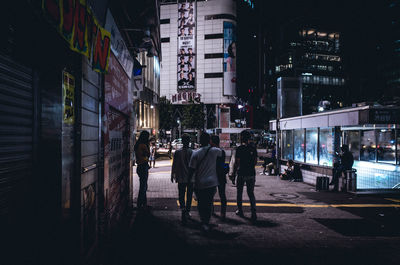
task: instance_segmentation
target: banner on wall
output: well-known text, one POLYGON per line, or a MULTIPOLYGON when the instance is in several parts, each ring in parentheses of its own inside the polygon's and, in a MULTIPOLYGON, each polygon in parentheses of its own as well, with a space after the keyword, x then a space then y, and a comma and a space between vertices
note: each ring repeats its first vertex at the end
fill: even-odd
POLYGON ((110 32, 101 27, 93 12, 87 4, 85 0, 42 0, 42 9, 45 16, 56 29, 59 33, 69 44, 70 49, 86 56, 91 62, 94 71, 103 73, 107 71, 108 67, 108 60, 110 55, 111 37, 110 32))
POLYGON ((178 92, 185 91, 196 91, 196 53, 195 55, 196 48, 195 46, 196 42, 196 38, 195 34, 196 30, 196 1, 188 1, 180 0, 178 4, 178 51, 177 74, 178 86, 177 88, 178 92))
POLYGON ((224 70, 224 96, 236 96, 236 26, 231 22, 224 21, 223 26, 224 40, 223 44, 224 56, 223 66, 224 70))

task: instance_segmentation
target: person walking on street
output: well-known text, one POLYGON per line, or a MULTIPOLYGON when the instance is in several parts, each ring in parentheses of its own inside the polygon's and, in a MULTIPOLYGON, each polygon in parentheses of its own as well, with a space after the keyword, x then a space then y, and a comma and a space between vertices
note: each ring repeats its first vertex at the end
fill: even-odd
POLYGON ((146 208, 147 204, 147 199, 146 195, 147 187, 148 176, 149 164, 148 165, 150 153, 149 144, 149 132, 145 131, 142 131, 139 136, 138 140, 135 144, 134 149, 136 158, 137 170, 136 170, 139 177, 140 186, 139 188, 139 192, 137 200, 137 205, 138 209, 146 208))
POLYGON ((186 224, 187 220, 190 216, 191 205, 192 201, 193 189, 193 184, 194 180, 189 181, 189 163, 193 152, 191 148, 189 148, 190 139, 189 135, 185 134, 182 137, 182 141, 183 147, 175 152, 174 154, 171 173, 171 182, 176 181, 178 184, 179 201, 181 212, 182 210, 181 216, 182 224, 186 224), (186 194, 186 203, 185 200, 185 192, 186 194))
POLYGON ((211 146, 220 149, 222 153, 222 157, 217 157, 217 168, 218 184, 219 182, 218 188, 218 192, 220 197, 221 205, 221 219, 224 220, 226 219, 226 210, 227 204, 226 191, 225 193, 226 187, 226 182, 227 184, 226 177, 226 172, 224 167, 225 163, 225 156, 226 158, 225 151, 221 148, 219 147, 220 141, 220 139, 218 135, 212 135, 211 138, 211 146))
POLYGON ((150 167, 156 168, 155 167, 155 161, 156 151, 156 147, 155 143, 151 143, 150 150, 150 156, 149 160, 150 162, 150 167), (153 163, 153 167, 152 165, 153 163))
POLYGON ((242 217, 244 216, 242 206, 242 196, 244 185, 246 183, 247 193, 250 200, 251 208, 251 219, 253 223, 257 220, 256 209, 256 202, 254 193, 255 181, 256 181, 255 177, 256 173, 255 168, 257 161, 257 151, 255 147, 250 143, 250 139, 251 135, 247 130, 241 132, 241 137, 242 145, 237 148, 235 156, 234 173, 235 176, 237 171, 237 178, 236 182, 237 190, 237 208, 236 214, 242 217))
POLYGON ((217 170, 216 169, 217 158, 222 156, 222 151, 218 148, 209 146, 210 140, 210 135, 203 131, 200 136, 200 141, 201 147, 193 152, 189 165, 190 171, 190 179, 194 177, 195 183, 194 189, 198 203, 198 209, 201 221, 201 227, 203 232, 207 233, 210 229, 209 222, 211 217, 213 200, 218 184, 217 170))

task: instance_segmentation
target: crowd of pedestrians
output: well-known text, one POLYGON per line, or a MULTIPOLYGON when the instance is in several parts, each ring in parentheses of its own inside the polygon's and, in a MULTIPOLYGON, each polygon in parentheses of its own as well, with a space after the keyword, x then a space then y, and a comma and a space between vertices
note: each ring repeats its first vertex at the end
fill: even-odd
MULTIPOLYGON (((220 218, 226 220, 226 211, 227 203, 226 192, 227 174, 237 189, 237 206, 236 215, 244 217, 242 202, 243 189, 245 185, 251 208, 251 220, 254 224, 257 220, 256 207, 256 201, 254 190, 256 179, 257 149, 251 141, 251 133, 245 130, 241 132, 241 145, 232 151, 231 160, 229 164, 225 162, 226 158, 225 151, 219 146, 220 140, 218 135, 210 135, 203 131, 200 136, 200 148, 193 150, 190 146, 190 136, 185 133, 182 137, 182 148, 174 152, 171 174, 171 182, 176 182, 178 186, 179 202, 181 213, 181 222, 185 225, 190 217, 191 205, 194 192, 197 202, 197 207, 200 217, 202 231, 206 232, 210 230, 210 219, 214 210, 213 204, 215 195, 218 189, 221 205, 220 218)), ((137 171, 140 183, 137 206, 140 209, 148 206, 146 196, 149 164, 155 160, 154 146, 149 147, 149 132, 142 131, 134 147, 136 157, 137 171)), ((337 187, 337 180, 340 174, 352 166, 353 160, 347 146, 343 144, 340 166, 337 166, 332 182, 337 187)), ((301 177, 300 168, 290 159, 283 174, 279 174, 280 179, 298 181, 301 177)), ((264 160, 263 168, 263 175, 267 170, 270 175, 273 169, 275 175, 277 171, 275 164, 276 154, 275 146, 271 145, 271 156, 264 160)))

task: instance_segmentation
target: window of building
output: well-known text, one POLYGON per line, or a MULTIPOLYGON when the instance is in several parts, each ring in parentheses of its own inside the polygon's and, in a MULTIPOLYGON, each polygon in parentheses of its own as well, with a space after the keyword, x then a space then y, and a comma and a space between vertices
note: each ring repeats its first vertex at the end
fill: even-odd
POLYGON ((360 156, 360 160, 362 161, 366 161, 375 162, 376 160, 376 145, 375 130, 364 130, 360 132, 361 149, 360 156))
POLYGON ((223 53, 212 53, 210 54, 204 54, 204 58, 207 59, 219 58, 223 58, 223 53))
POLYGON ((291 130, 284 130, 286 131, 282 131, 282 155, 283 159, 288 159, 286 160, 293 159, 293 131, 291 130))
POLYGON ((320 129, 320 137, 319 156, 320 156, 319 160, 319 164, 321 165, 328 166, 332 166, 333 156, 334 151, 333 144, 334 141, 333 130, 332 128, 323 128, 325 129, 320 129))
POLYGON ((376 131, 377 135, 377 154, 378 162, 382 162, 395 164, 396 162, 396 155, 395 153, 396 149, 395 134, 395 130, 387 129, 381 129, 376 131))
POLYGON ((204 78, 218 78, 223 77, 223 73, 222 72, 220 73, 206 73, 204 74, 204 78))
POLYGON ((236 21, 236 17, 234 15, 228 14, 216 14, 214 15, 207 15, 204 17, 206 21, 207 20, 222 19, 228 19, 236 21))
POLYGON ((223 33, 218 33, 216 34, 208 34, 204 35, 204 38, 207 39, 220 39, 224 38, 224 37, 223 33))
POLYGON ((316 129, 307 129, 306 132, 306 163, 314 164, 318 164, 318 130, 316 129))
POLYGON ((304 162, 304 150, 305 146, 304 141, 304 129, 296 129, 298 130, 294 130, 294 159, 295 161, 304 162))
POLYGON ((170 23, 170 19, 161 19, 160 22, 160 24, 169 24, 170 23))

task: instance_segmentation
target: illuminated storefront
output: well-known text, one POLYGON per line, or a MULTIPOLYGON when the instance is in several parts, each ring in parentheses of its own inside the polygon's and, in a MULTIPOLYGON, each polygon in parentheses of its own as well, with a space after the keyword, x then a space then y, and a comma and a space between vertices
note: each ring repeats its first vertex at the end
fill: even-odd
MULTIPOLYGON (((281 158, 284 162, 291 159, 300 164, 304 182, 311 184, 315 184, 316 177, 323 175, 332 176, 333 164, 337 157, 335 152, 340 152, 340 146, 344 144, 348 145, 354 157, 354 167, 357 171, 357 190, 377 190, 398 189, 400 185, 400 134, 399 117, 400 107, 388 107, 364 106, 295 117, 280 119, 280 126, 281 142, 279 142, 281 158)), ((276 121, 271 121, 271 128, 276 131, 276 121)))

